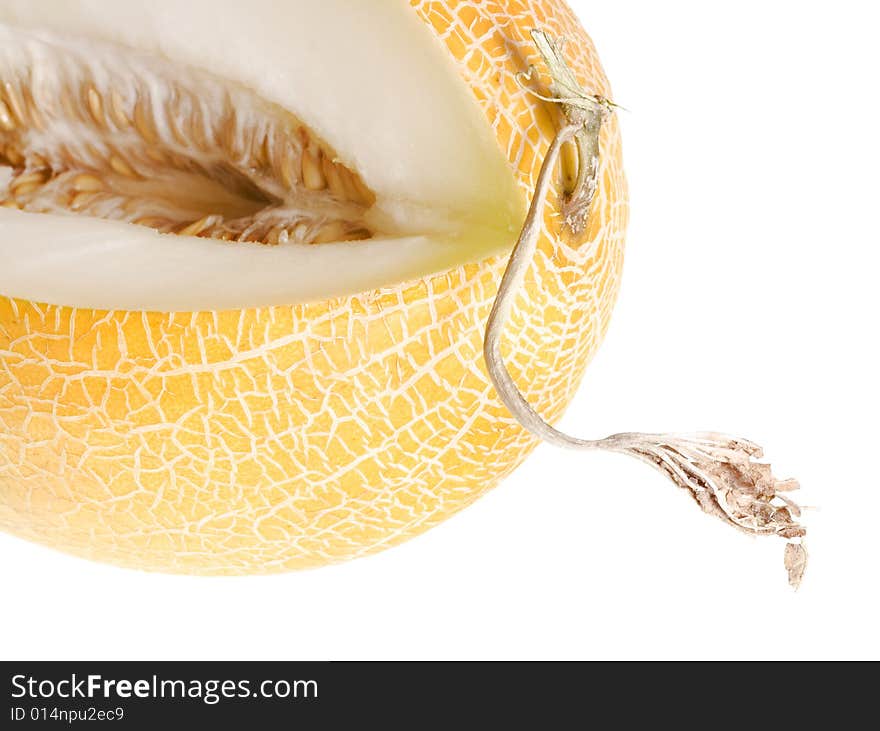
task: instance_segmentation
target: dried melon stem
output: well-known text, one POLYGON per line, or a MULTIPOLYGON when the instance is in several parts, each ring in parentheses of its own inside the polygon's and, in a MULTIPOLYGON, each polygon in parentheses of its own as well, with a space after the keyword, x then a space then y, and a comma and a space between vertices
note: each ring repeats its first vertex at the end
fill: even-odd
POLYGON ((250 90, 193 69, 103 43, 84 44, 52 34, 0 29, 0 166, 12 171, 0 179, 0 205, 41 213, 68 213, 123 221, 147 226, 162 232, 239 241, 317 243, 368 238, 372 235, 364 216, 376 199, 357 174, 339 161, 332 149, 291 113, 260 98, 250 90))
POLYGON ((799 586, 806 566, 807 554, 801 542, 807 531, 797 520, 802 511, 784 494, 799 488, 794 480, 776 480, 769 465, 758 462, 763 451, 751 442, 713 433, 681 435, 625 433, 598 440, 577 439, 552 427, 534 410, 509 374, 500 349, 503 330, 534 255, 540 235, 546 201, 564 145, 576 140, 579 152, 578 177, 564 205, 565 224, 575 231, 583 230, 598 183, 599 161, 599 135, 603 121, 615 106, 607 100, 582 90, 564 59, 560 42, 537 30, 532 35, 553 80, 551 97, 532 92, 541 99, 561 105, 566 122, 554 138, 544 160, 527 217, 509 261, 487 325, 484 352, 488 373, 500 397, 515 419, 527 430, 547 442, 569 449, 612 451, 630 455, 657 468, 694 498, 704 511, 751 535, 777 535, 790 541, 785 550, 785 566, 792 586, 799 586))

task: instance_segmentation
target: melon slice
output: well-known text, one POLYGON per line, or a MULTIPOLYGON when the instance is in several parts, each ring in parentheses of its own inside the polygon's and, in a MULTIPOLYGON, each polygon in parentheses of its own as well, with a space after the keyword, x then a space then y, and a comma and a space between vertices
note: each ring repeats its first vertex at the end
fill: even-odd
POLYGON ((354 293, 423 276, 509 247, 523 212, 510 167, 469 90, 431 29, 401 3, 330 2, 231 4, 213 24, 208 19, 219 12, 212 2, 161 3, 144 18, 139 6, 123 2, 97 8, 90 2, 3 3, 0 33, 0 67, 6 91, 0 111, 0 199, 8 206, 0 210, 0 292, 29 300, 93 308, 163 311, 213 310, 297 303, 354 293), (241 241, 270 246, 240 246, 241 241))

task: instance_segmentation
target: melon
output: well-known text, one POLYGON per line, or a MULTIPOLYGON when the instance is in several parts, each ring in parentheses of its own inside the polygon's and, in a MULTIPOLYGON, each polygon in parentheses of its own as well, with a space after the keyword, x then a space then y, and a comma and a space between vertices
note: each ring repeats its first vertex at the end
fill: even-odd
POLYGON ((393 546, 443 521, 498 484, 543 439, 571 447, 616 449, 647 461, 692 493, 706 510, 747 531, 801 538, 794 505, 778 494, 793 485, 774 480, 751 443, 715 436, 619 435, 600 441, 573 440, 549 425, 563 413, 605 333, 620 284, 628 208, 618 123, 609 86, 590 38, 562 0, 458 1, 251 0, 247 3, 67 0, 0 0, 0 530, 77 555, 145 570, 205 574, 269 573, 318 566, 366 555, 393 546))

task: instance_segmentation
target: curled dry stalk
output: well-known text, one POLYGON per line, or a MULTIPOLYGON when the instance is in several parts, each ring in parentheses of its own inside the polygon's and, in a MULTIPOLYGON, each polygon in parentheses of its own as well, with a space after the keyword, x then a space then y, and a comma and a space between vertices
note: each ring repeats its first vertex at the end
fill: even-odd
POLYGON ((775 479, 769 465, 757 461, 763 456, 761 448, 749 441, 712 433, 680 435, 624 433, 597 440, 576 439, 552 427, 532 408, 511 377, 500 351, 503 330, 538 244, 546 201, 562 148, 572 140, 578 148, 578 179, 563 205, 563 223, 576 233, 584 230, 597 187, 600 161, 599 137, 603 123, 616 107, 612 102, 583 90, 564 59, 562 42, 537 29, 531 33, 552 78, 551 96, 544 95, 526 86, 534 72, 533 68, 519 79, 528 92, 545 101, 560 105, 565 122, 552 142, 544 160, 525 222, 512 252, 487 324, 484 352, 488 373, 501 399, 517 422, 542 440, 561 447, 582 450, 605 450, 630 455, 655 467, 690 494, 704 511, 751 535, 776 535, 788 540, 784 561, 791 586, 798 587, 806 566, 807 554, 802 542, 807 530, 797 521, 802 511, 785 494, 798 488, 797 481, 775 479))

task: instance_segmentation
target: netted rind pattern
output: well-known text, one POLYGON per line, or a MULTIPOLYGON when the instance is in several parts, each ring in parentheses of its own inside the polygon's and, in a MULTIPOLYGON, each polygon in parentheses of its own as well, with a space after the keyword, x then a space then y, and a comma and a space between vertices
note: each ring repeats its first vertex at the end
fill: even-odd
MULTIPOLYGON (((496 257, 413 283, 322 303, 231 312, 176 314, 87 311, 0 298, 0 529, 80 555, 150 570, 211 574, 265 573, 320 565, 374 552, 424 531, 474 501, 512 471, 536 444, 499 404, 481 360, 483 331, 505 261, 496 257)), ((558 200, 548 209, 539 254, 511 322, 508 341, 510 369, 531 401, 551 420, 561 415, 606 330, 619 285, 627 209, 618 130, 612 121, 603 134, 601 184, 587 231, 577 242, 560 237, 558 200)), ((436 2, 411 3, 449 51, 484 112, 527 200, 554 129, 554 112, 519 88, 514 75, 539 60, 527 32, 536 26, 569 39, 569 59, 588 89, 609 93, 593 47, 567 6, 556 0, 521 2, 436 2)))

